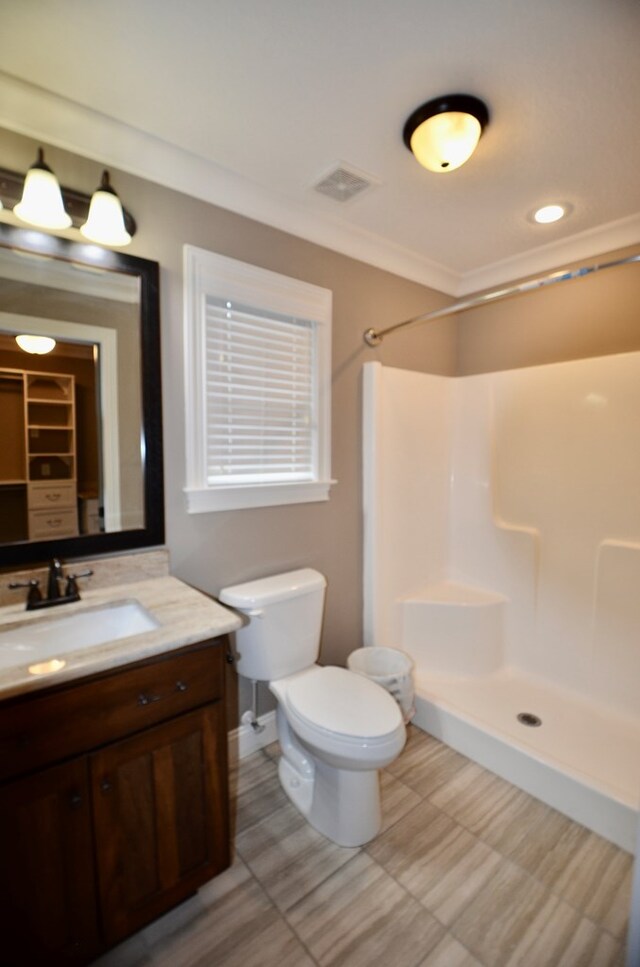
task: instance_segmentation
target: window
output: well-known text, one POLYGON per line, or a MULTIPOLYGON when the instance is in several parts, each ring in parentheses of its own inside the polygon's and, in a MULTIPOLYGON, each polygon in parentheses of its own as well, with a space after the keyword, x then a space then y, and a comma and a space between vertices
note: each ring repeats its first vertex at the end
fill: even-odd
POLYGON ((185 380, 186 384, 187 508, 192 513, 324 500, 328 499, 330 484, 331 291, 190 246, 184 246, 185 293, 185 380))

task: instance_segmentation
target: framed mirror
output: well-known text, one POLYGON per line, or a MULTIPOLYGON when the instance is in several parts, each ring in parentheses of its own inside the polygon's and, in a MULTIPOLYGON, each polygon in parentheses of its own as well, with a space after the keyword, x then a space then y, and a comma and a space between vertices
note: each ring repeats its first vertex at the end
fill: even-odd
POLYGON ((54 556, 78 557, 161 544, 164 539, 158 264, 145 259, 0 223, 0 567, 44 561, 54 556))

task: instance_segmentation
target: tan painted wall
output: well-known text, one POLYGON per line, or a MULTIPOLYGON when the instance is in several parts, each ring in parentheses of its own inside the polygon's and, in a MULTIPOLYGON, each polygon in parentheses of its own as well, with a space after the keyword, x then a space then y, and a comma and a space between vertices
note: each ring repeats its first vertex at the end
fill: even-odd
POLYGON ((164 211, 149 212, 149 226, 156 239, 145 247, 162 265, 164 423, 166 448, 167 532, 174 573, 208 591, 216 592, 224 585, 300 566, 315 566, 327 576, 329 584, 322 657, 325 662, 343 662, 350 651, 361 645, 362 585, 361 458, 361 366, 366 359, 378 358, 389 364, 453 374, 455 322, 450 321, 412 338, 396 339, 379 354, 363 345, 362 332, 369 325, 379 326, 446 303, 446 297, 337 254, 250 221, 172 193, 163 193, 164 211), (182 488, 184 481, 181 266, 183 241, 331 289, 333 293, 332 476, 338 480, 329 502, 200 515, 185 514, 182 488))
MULTIPOLYGON (((640 350, 640 263, 633 263, 522 295, 488 306, 472 310, 458 316, 457 376, 640 350)), ((565 268, 602 264, 640 251, 640 244, 632 247, 584 259, 565 268)))

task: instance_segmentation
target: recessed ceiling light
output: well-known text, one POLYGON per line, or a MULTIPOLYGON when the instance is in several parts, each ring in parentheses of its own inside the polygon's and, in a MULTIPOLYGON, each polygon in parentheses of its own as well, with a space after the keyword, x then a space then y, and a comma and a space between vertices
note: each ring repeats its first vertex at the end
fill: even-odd
POLYGON ((533 220, 540 224, 548 224, 557 221, 563 217, 568 213, 568 206, 557 204, 552 204, 541 207, 533 213, 533 220))

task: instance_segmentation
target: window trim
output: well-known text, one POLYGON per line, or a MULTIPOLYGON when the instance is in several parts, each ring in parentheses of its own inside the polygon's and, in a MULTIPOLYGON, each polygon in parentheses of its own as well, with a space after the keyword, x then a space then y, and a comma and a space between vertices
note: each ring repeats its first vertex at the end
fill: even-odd
POLYGON ((332 294, 329 290, 190 245, 184 245, 184 348, 186 481, 185 492, 188 513, 200 513, 328 500, 332 481, 330 470, 331 446, 331 338, 332 294), (318 389, 316 475, 312 481, 256 484, 210 485, 207 481, 206 454, 207 425, 206 414, 206 362, 205 308, 207 295, 253 305, 263 310, 307 319, 314 323, 317 385, 318 389))

